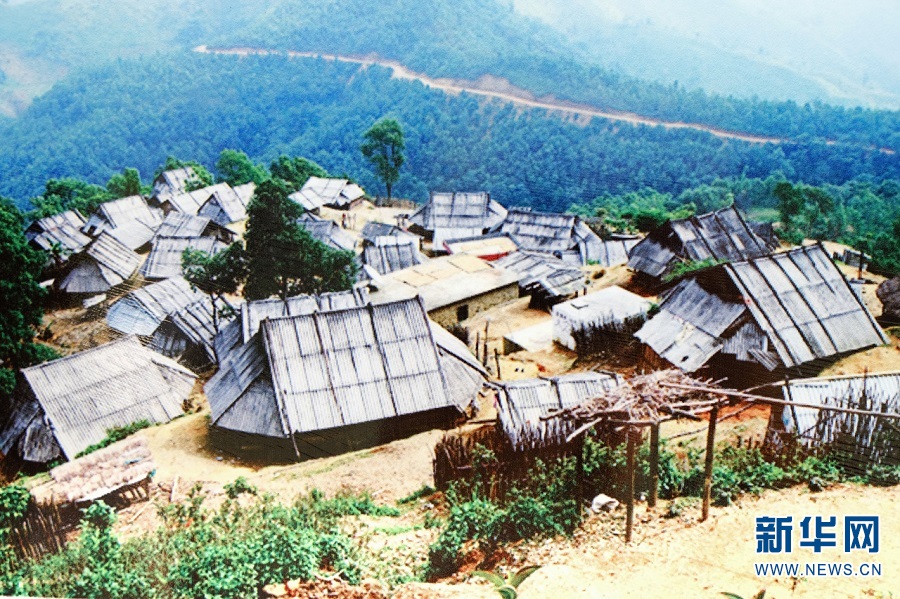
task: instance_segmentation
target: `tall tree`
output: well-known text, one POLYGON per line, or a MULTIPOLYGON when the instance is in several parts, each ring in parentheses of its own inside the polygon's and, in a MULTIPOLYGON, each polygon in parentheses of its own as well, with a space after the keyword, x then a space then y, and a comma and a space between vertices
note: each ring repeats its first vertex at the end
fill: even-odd
POLYGON ((182 263, 184 278, 196 289, 208 295, 211 306, 214 330, 218 333, 219 329, 220 311, 223 304, 222 300, 224 295, 236 293, 247 276, 247 257, 241 242, 237 241, 224 250, 212 255, 204 251, 188 248, 184 252, 182 256, 182 263))
POLYGON ((136 195, 140 195, 146 191, 142 185, 139 171, 134 168, 125 168, 123 172, 112 176, 107 183, 107 191, 116 198, 122 198, 136 195))
POLYGON ((289 183, 293 191, 301 189, 306 182, 311 176, 322 177, 328 177, 329 175, 325 169, 316 163, 308 159, 301 157, 290 157, 285 155, 281 155, 270 165, 270 171, 273 177, 279 178, 289 183))
POLYGON ((356 266, 353 253, 335 250, 316 240, 297 222, 304 210, 287 197, 292 191, 290 184, 280 179, 269 179, 259 185, 248 207, 249 220, 245 237, 246 243, 248 274, 244 294, 247 299, 263 299, 276 295, 282 298, 301 293, 317 293, 347 289, 352 285, 356 274, 356 266))
POLYGON ((383 118, 375 123, 363 136, 363 142, 360 148, 363 155, 374 167, 376 176, 385 184, 388 199, 392 198, 392 190, 394 185, 399 179, 400 168, 405 162, 404 150, 405 144, 403 132, 400 125, 394 118, 383 118))
POLYGON ((0 197, 0 307, 0 395, 8 395, 14 387, 16 370, 56 356, 50 349, 33 342, 36 327, 40 325, 43 313, 41 303, 45 293, 39 284, 39 276, 47 256, 28 245, 23 233, 24 216, 9 200, 0 197))
POLYGON ((232 186, 237 186, 252 182, 258 185, 267 178, 268 174, 264 166, 255 164, 250 159, 244 152, 225 148, 220 154, 216 164, 216 170, 219 181, 227 183, 232 186))
POLYGON ((68 210, 76 210, 86 216, 90 214, 102 203, 116 198, 107 189, 76 178, 63 178, 59 179, 51 179, 46 182, 43 195, 31 200, 34 210, 27 215, 31 218, 40 218, 61 213, 68 210))

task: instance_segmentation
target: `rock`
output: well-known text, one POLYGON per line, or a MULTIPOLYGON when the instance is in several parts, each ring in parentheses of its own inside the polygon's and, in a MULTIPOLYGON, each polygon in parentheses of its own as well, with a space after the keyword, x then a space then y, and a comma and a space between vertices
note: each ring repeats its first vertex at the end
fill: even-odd
POLYGON ((598 513, 602 511, 610 512, 617 508, 619 504, 619 501, 605 494, 598 494, 592 501, 591 508, 593 512, 598 513))

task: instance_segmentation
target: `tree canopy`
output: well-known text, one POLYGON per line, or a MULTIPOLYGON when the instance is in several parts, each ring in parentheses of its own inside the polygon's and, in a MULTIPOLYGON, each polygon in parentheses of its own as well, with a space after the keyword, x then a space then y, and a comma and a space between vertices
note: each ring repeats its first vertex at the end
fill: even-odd
POLYGON ((254 164, 252 160, 242 151, 230 149, 225 149, 220 154, 215 167, 220 182, 225 182, 232 186, 237 186, 252 182, 258 185, 269 176, 263 165, 254 164))
POLYGON ((291 157, 284 155, 280 155, 270 166, 271 175, 280 179, 288 183, 293 191, 297 191, 302 188, 310 176, 321 177, 328 177, 329 175, 325 169, 313 161, 303 157, 291 157))
POLYGON ((399 123, 394 118, 383 118, 373 124, 371 128, 364 133, 361 148, 362 153, 375 169, 376 177, 385 184, 388 199, 392 198, 392 190, 394 185, 399 179, 399 171, 405 160, 404 150, 405 144, 403 132, 399 123))

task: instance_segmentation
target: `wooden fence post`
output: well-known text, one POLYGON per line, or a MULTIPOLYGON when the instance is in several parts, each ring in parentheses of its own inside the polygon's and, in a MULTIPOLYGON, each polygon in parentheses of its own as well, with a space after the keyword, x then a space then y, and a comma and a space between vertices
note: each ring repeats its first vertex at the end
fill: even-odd
POLYGON ((634 498, 635 476, 635 449, 634 432, 632 428, 628 426, 627 433, 627 501, 626 528, 625 543, 630 543, 632 539, 632 533, 634 517, 634 498))
POLYGON ((657 422, 651 426, 650 445, 650 493, 648 502, 648 506, 652 508, 656 507, 658 498, 659 476, 659 423, 657 422))
POLYGON ((709 515, 711 494, 715 439, 716 425, 718 414, 718 406, 714 406, 709 415, 709 424, 706 447, 704 478, 703 500, 701 521, 706 521, 709 515))

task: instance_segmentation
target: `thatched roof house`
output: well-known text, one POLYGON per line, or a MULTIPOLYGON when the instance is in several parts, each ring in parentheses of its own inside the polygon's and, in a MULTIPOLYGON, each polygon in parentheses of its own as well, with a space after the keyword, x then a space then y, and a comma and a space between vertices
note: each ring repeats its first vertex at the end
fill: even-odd
POLYGON ((75 354, 22 370, 22 380, 16 392, 12 412, 0 435, 0 452, 5 456, 16 448, 25 461, 45 463, 62 456, 70 460, 89 446, 103 440, 111 428, 122 427, 144 419, 152 423, 165 423, 182 413, 182 402, 190 395, 196 376, 183 367, 143 346, 135 336, 128 337, 75 354))
POLYGON ((500 425, 515 447, 521 449, 563 437, 576 427, 567 422, 559 420, 546 420, 541 418, 553 412, 574 407, 619 385, 622 381, 619 375, 599 372, 583 372, 548 378, 528 379, 505 382, 497 386, 497 410, 500 425))
POLYGON ((225 249, 226 245, 215 238, 209 237, 186 238, 176 237, 159 237, 155 240, 150 253, 141 268, 141 273, 147 280, 160 280, 183 275, 182 266, 182 256, 184 251, 189 248, 213 254, 225 249))
POLYGON ((313 238, 334 249, 346 251, 355 251, 356 240, 352 236, 339 225, 330 219, 324 219, 317 217, 311 213, 306 213, 299 219, 298 224, 307 230, 313 238))
MULTIPOLYGON (((262 321, 258 335, 223 360, 220 370, 204 387, 211 406, 211 425, 224 429, 269 437, 285 438, 316 432, 320 437, 341 436, 343 427, 366 424, 380 431, 390 429, 389 422, 406 416, 427 419, 429 413, 456 414, 462 401, 469 402, 481 389, 484 374, 474 367, 470 358, 460 359, 467 351, 458 340, 443 354, 437 344, 447 341, 436 339, 421 302, 414 299, 376 306, 358 307, 262 321), (459 369, 476 371, 477 376, 462 378, 449 377, 459 369), (448 361, 455 361, 453 369, 447 366, 448 361)), ((298 453, 305 451, 298 437, 298 453)))
POLYGON ((602 240, 576 215, 535 212, 528 208, 511 208, 503 222, 494 229, 512 236, 521 249, 550 254, 583 265, 599 257, 602 240))
POLYGON ((70 259, 66 275, 58 284, 58 289, 71 294, 102 294, 130 279, 136 272, 141 263, 141 256, 104 231, 83 251, 70 259))
POLYGON ((162 222, 163 214, 161 210, 150 207, 142 196, 134 195, 103 203, 97 209, 89 218, 83 229, 89 236, 95 236, 104 230, 128 247, 134 250, 146 245, 152 238, 162 222))
POLYGON ((490 199, 490 195, 485 192, 470 192, 440 193, 432 192, 429 201, 412 214, 409 219, 413 232, 421 233, 433 240, 434 250, 443 251, 445 240, 471 237, 481 235, 499 224, 506 217, 507 211, 501 204, 490 199))
POLYGON ((365 243, 362 255, 362 264, 374 270, 378 274, 383 275, 426 262, 427 258, 419 251, 419 242, 417 237, 409 235, 407 236, 386 236, 376 237, 374 241, 365 243))
POLYGON ((385 275, 369 283, 372 289, 371 298, 374 303, 383 303, 418 296, 422 297, 430 317, 442 326, 450 326, 486 309, 518 298, 518 277, 516 273, 468 255, 453 255, 430 259, 423 263, 385 275))
POLYGON ((306 210, 312 212, 316 211, 323 206, 345 209, 350 207, 353 202, 360 200, 365 196, 365 192, 357 185, 345 179, 323 178, 311 176, 300 190, 290 195, 289 198, 299 204, 306 210))
POLYGON ((255 184, 250 183, 234 188, 226 183, 221 183, 204 189, 209 194, 207 198, 197 211, 197 215, 206 217, 223 226, 245 220, 247 216, 247 207, 255 190, 255 184))
POLYGON ((237 233, 228 228, 213 221, 209 217, 198 216, 172 211, 167 214, 156 232, 156 238, 166 237, 181 238, 213 237, 226 244, 232 243, 237 238, 237 233))
POLYGON ((746 368, 755 363, 770 371, 833 359, 847 353, 884 343, 888 340, 864 304, 819 244, 755 259, 716 266, 699 271, 684 279, 666 295, 660 306, 660 311, 637 332, 636 336, 659 356, 686 372, 695 372, 717 354, 730 357, 746 368))
POLYGON ((585 276, 579 267, 570 265, 551 255, 526 251, 516 251, 496 261, 496 266, 513 271, 519 275, 519 284, 522 295, 532 295, 534 305, 549 306, 581 291, 586 288, 585 276))
POLYGON ((149 345, 151 349, 180 362, 199 367, 203 367, 218 361, 215 345, 215 337, 235 320, 240 311, 240 306, 234 306, 223 298, 218 300, 216 314, 213 313, 211 301, 207 296, 202 298, 168 314, 155 331, 149 345))
POLYGON ((633 333, 640 328, 647 319, 652 304, 649 300, 617 286, 612 286, 556 305, 552 308, 553 326, 553 340, 582 355, 594 353, 600 350, 611 349, 625 340, 630 340, 633 333))
POLYGON ((26 239, 32 247, 49 253, 47 267, 60 266, 66 262, 71 255, 79 253, 91 242, 91 238, 81 231, 86 223, 81 214, 73 210, 42 218, 31 223, 25 230, 26 239))
POLYGON ((662 279, 671 273, 676 264, 702 261, 729 262, 757 258, 768 254, 775 249, 758 236, 733 206, 716 211, 683 219, 670 221, 651 232, 630 251, 628 267, 655 279, 662 279))
POLYGON ((181 277, 177 276, 134 290, 114 303, 107 312, 106 321, 110 327, 123 333, 147 336, 152 335, 168 315, 204 297, 202 294, 192 289, 191 285, 181 277))

